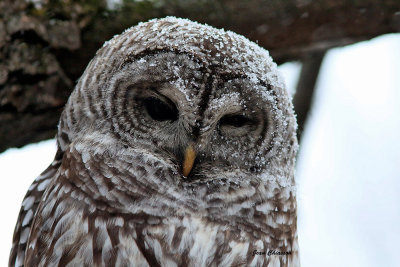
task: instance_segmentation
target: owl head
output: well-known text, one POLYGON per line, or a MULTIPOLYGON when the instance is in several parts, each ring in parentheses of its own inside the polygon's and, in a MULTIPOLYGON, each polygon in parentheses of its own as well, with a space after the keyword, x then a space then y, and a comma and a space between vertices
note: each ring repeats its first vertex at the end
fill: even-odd
MULTIPOLYGON (((118 160, 132 161, 132 165, 151 165, 154 169, 152 178, 177 192, 198 191, 203 187, 208 189, 202 196, 209 195, 211 191, 252 190, 260 184, 271 184, 274 189, 294 186, 294 161, 297 148, 296 123, 292 105, 283 81, 267 51, 240 35, 184 19, 168 17, 142 23, 129 29, 105 43, 89 64, 68 101, 60 122, 58 135, 59 157, 72 145, 77 147, 85 140, 89 147, 82 158, 98 153, 106 154, 118 160)), ((149 179, 146 174, 141 179, 149 179)))

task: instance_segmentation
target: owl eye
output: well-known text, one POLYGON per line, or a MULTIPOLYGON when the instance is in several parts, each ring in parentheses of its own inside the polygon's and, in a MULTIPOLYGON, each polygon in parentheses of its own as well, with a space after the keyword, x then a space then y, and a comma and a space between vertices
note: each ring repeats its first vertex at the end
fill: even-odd
POLYGON ((252 124, 253 121, 249 118, 242 115, 226 115, 220 119, 220 125, 223 126, 230 126, 238 128, 250 124, 252 124))
POLYGON ((144 98, 144 106, 147 112, 150 116, 153 119, 157 121, 174 121, 178 119, 178 111, 176 107, 173 102, 167 99, 168 103, 161 100, 155 97, 144 98))

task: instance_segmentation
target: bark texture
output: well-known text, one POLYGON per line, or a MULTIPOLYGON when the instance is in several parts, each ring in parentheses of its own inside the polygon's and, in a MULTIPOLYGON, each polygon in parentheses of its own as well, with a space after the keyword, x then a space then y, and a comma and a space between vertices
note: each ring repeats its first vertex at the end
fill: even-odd
POLYGON ((54 136, 61 111, 75 83, 94 54, 104 41, 121 32, 126 28, 148 19, 170 15, 187 18, 214 26, 231 30, 244 35, 269 50, 273 58, 279 63, 306 58, 310 55, 335 47, 369 39, 382 34, 400 31, 400 0, 323 0, 319 1, 303 0, 218 0, 204 0, 200 1, 186 0, 165 0, 123 1, 112 7, 104 0, 67 0, 63 1, 47 0, 1 0, 0 5, 0 152, 10 147, 18 147, 54 136))

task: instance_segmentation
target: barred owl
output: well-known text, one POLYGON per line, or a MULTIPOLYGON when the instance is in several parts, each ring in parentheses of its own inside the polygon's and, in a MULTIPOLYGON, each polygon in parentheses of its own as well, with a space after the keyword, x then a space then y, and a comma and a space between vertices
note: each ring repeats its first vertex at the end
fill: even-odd
POLYGON ((70 97, 60 119, 57 136, 58 151, 52 164, 33 182, 23 202, 15 231, 9 265, 14 266, 298 266, 298 255, 294 164, 297 147, 295 115, 284 83, 267 51, 240 35, 182 19, 169 17, 138 24, 104 44, 89 64, 70 97))

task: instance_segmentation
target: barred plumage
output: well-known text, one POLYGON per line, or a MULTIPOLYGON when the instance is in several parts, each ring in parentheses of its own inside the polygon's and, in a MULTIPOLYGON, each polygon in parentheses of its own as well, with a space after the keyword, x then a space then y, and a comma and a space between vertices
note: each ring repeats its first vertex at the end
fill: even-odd
POLYGON ((267 51, 239 35, 186 20, 169 17, 140 24, 106 42, 89 64, 69 99, 60 121, 57 137, 58 151, 54 162, 33 184, 26 195, 16 227, 10 261, 11 266, 298 266, 294 164, 297 147, 296 124, 292 106, 284 85, 267 51))

